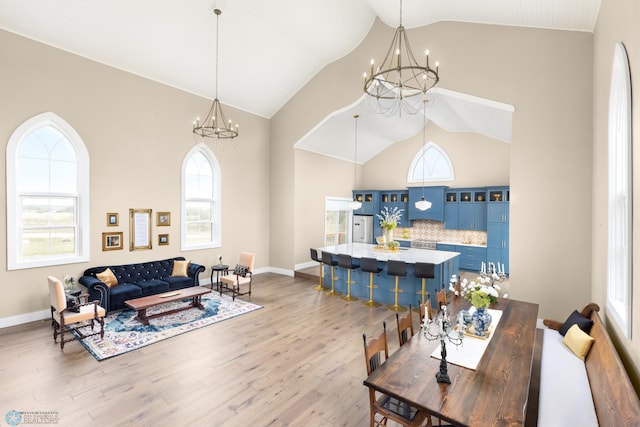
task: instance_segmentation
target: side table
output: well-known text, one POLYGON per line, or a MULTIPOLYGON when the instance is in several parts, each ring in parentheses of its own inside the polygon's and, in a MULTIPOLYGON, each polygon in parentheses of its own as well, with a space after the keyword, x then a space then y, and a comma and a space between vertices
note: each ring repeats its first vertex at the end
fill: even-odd
POLYGON ((211 267, 211 276, 210 280, 211 286, 211 290, 213 290, 213 287, 214 283, 213 279, 214 271, 216 275, 216 279, 215 283, 217 288, 218 293, 221 293, 221 285, 219 279, 221 275, 227 275, 228 273, 229 266, 228 265, 220 264, 216 264, 211 267))

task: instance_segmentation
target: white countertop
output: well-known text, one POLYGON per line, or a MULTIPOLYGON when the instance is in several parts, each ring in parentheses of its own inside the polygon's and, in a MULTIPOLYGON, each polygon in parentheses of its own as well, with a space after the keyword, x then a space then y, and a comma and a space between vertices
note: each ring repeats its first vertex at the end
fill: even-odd
POLYGON ((450 260, 461 254, 458 252, 453 252, 436 250, 405 248, 401 248, 400 250, 392 252, 375 250, 376 245, 363 243, 353 243, 351 244, 344 244, 319 248, 322 251, 326 251, 335 254, 348 254, 355 258, 369 257, 385 262, 389 260, 400 260, 409 263, 423 262, 424 263, 432 263, 438 265, 450 260))

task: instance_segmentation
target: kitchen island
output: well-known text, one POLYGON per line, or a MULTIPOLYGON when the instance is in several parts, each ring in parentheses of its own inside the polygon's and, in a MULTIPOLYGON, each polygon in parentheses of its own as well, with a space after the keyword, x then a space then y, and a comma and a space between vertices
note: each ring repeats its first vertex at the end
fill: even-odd
MULTIPOLYGON (((392 251, 380 249, 376 245, 363 243, 352 243, 319 248, 320 252, 330 252, 337 261, 337 254, 347 254, 358 260, 364 257, 377 259, 379 267, 383 268, 380 274, 374 277, 374 284, 378 286, 374 291, 373 300, 385 304, 393 304, 395 295, 393 291, 395 284, 395 277, 387 274, 386 263, 390 260, 404 261, 408 263, 407 277, 400 278, 399 287, 403 291, 399 295, 399 305, 406 306, 410 304, 416 307, 421 297, 418 293, 422 287, 422 282, 420 278, 414 276, 414 264, 418 262, 435 264, 435 278, 426 280, 426 289, 431 295, 432 303, 435 304, 435 292, 444 287, 448 289, 449 280, 452 274, 458 275, 458 266, 459 253, 447 251, 409 248, 402 248, 396 251, 392 251)), ((359 268, 352 271, 351 278, 351 295, 368 301, 369 295, 369 273, 363 272, 359 268)), ((346 280, 347 274, 345 269, 335 266, 335 289, 344 294, 347 290, 346 280)), ((324 284, 327 288, 331 288, 331 267, 324 265, 324 284)))

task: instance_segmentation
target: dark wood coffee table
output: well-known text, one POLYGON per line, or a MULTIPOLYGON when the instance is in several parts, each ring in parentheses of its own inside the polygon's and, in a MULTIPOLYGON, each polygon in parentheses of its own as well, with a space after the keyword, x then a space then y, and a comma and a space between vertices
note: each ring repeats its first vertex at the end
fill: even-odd
POLYGON ((196 286, 163 293, 124 301, 126 305, 137 311, 136 319, 145 325, 149 325, 149 319, 170 314, 192 308, 198 308, 204 311, 204 307, 201 302, 201 296, 211 292, 211 290, 200 286, 196 286), (189 304, 177 308, 148 315, 146 312, 148 308, 175 301, 182 300, 192 298, 189 304))

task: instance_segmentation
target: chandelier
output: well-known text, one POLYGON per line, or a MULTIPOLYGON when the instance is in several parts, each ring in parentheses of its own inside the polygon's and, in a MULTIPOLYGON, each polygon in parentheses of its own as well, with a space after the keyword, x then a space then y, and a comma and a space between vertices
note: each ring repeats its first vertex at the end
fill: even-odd
MULTIPOLYGON (((353 116, 355 120, 355 131, 354 154, 354 190, 355 190, 357 179, 356 181, 357 175, 357 121, 360 116, 356 114, 353 116)), ((351 210, 356 210, 362 208, 362 203, 358 201, 354 193, 354 198, 348 205, 351 210)))
POLYGON ((400 0, 400 24, 396 30, 391 44, 382 63, 374 69, 375 61, 371 60, 370 74, 364 73, 364 92, 376 100, 374 108, 378 113, 390 116, 401 114, 402 110, 412 115, 419 111, 421 101, 427 97, 427 92, 437 84, 439 80, 438 70, 439 62, 435 63, 435 70, 429 66, 429 50, 425 50, 425 65, 421 65, 415 58, 411 49, 406 31, 402 24, 402 0, 400 0))
POLYGON ((215 86, 215 98, 211 107, 207 115, 202 122, 199 116, 193 123, 193 133, 203 137, 222 139, 232 139, 238 136, 238 124, 232 125, 232 120, 227 120, 222 109, 222 106, 218 98, 218 66, 219 26, 219 17, 223 11, 216 8, 214 12, 216 16, 216 58, 215 73, 216 77, 215 86))

